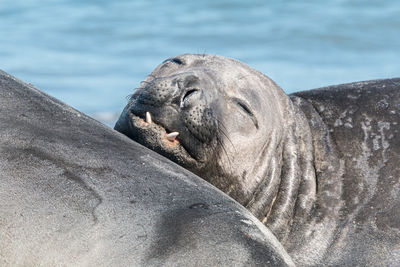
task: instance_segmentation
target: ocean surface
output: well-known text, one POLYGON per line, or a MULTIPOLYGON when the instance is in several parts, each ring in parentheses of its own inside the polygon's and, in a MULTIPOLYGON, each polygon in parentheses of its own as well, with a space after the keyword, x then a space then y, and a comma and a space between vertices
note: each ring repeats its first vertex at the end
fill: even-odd
POLYGON ((165 59, 183 53, 217 54, 238 59, 265 73, 279 84, 287 93, 340 83, 381 78, 400 77, 400 1, 396 0, 308 0, 300 1, 212 0, 196 1, 178 0, 174 1, 160 0, 40 0, 0 0, 0 68, 30 83, 79 110, 111 126, 126 103, 126 99, 154 68, 165 59))

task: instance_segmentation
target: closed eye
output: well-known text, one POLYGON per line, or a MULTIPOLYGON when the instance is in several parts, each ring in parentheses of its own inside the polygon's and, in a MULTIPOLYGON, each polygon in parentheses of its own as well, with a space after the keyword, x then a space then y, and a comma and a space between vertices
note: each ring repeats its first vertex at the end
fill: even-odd
POLYGON ((258 130, 259 127, 258 122, 254 114, 249 106, 243 101, 239 99, 235 98, 233 98, 233 101, 249 116, 255 125, 255 126, 258 130))
POLYGON ((241 102, 237 102, 238 106, 240 106, 248 115, 253 116, 253 114, 250 110, 246 105, 247 104, 245 104, 241 102))

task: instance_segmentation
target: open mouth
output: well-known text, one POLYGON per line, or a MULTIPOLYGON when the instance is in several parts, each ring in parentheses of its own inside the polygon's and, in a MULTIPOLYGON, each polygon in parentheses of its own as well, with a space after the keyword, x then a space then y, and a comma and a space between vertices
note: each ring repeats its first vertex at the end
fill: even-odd
POLYGON ((186 166, 190 165, 192 166, 197 163, 195 157, 191 155, 180 140, 180 133, 176 131, 172 131, 153 121, 153 119, 150 112, 146 112, 144 118, 137 115, 130 111, 130 116, 132 125, 132 129, 134 132, 134 139, 138 142, 147 147, 161 154, 182 165, 186 166))
MULTIPOLYGON (((179 144, 177 137, 179 134, 179 132, 171 132, 166 129, 160 125, 158 124, 156 124, 165 130, 165 138, 172 143, 171 144, 171 145, 175 145, 179 144)), ((145 115, 145 124, 150 125, 154 124, 153 123, 153 122, 150 112, 146 112, 145 115)))

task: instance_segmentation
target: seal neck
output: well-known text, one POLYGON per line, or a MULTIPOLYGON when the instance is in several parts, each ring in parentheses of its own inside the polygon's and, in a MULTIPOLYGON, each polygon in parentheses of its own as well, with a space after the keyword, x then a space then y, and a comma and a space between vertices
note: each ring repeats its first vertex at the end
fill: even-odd
POLYGON ((336 230, 339 216, 339 211, 343 205, 342 196, 342 178, 344 171, 344 165, 337 153, 334 143, 331 139, 328 128, 312 105, 307 101, 301 98, 293 96, 287 103, 288 112, 284 122, 288 125, 282 140, 280 172, 280 181, 275 199, 270 209, 262 220, 284 245, 293 258, 300 263, 307 254, 307 262, 318 262, 333 238, 336 230), (320 244, 317 249, 309 244, 316 244, 320 244))

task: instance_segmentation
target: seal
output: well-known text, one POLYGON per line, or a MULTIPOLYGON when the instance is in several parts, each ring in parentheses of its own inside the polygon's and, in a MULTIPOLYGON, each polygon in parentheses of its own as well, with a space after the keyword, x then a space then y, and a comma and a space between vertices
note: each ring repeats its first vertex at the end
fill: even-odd
POLYGON ((203 180, 167 159, 79 112, 33 87, 1 71, 0 72, 0 266, 52 266, 56 265, 71 266, 199 266, 229 266, 235 264, 252 266, 268 263, 275 266, 294 266, 292 259, 271 232, 245 209, 203 180))
MULTIPOLYGON (((374 181, 386 179, 375 169, 359 173, 354 171, 354 158, 361 149, 348 149, 349 137, 353 138, 351 145, 367 142, 360 134, 346 136, 335 134, 341 121, 349 130, 352 121, 342 121, 350 114, 342 104, 349 103, 322 90, 287 96, 280 87, 265 75, 238 61, 214 55, 195 55, 187 54, 167 59, 152 72, 133 94, 116 124, 115 129, 183 166, 217 187, 249 210, 273 232, 296 262, 300 264, 333 264, 366 261, 366 257, 360 257, 364 253, 371 253, 372 248, 355 241, 356 228, 348 229, 350 219, 368 203, 367 198, 356 204, 357 186, 348 187, 353 181, 362 180, 371 189, 375 186, 369 183, 369 175, 375 174, 374 181), (327 123, 326 118, 335 118, 342 116, 339 122, 327 123), (358 247, 357 253, 345 253, 346 249, 358 247), (327 103, 323 102, 325 95, 329 95, 327 103), (353 214, 348 208, 355 205, 359 208, 352 208, 353 214), (345 142, 339 147, 338 140, 345 142)), ((368 260, 385 259, 388 264, 393 258, 384 253, 377 253, 368 260)), ((363 107, 357 110, 370 119, 377 111, 363 107)), ((358 158, 358 169, 368 165, 371 157, 358 158)), ((387 150, 391 144, 381 144, 382 139, 389 143, 389 138, 380 137, 374 141, 387 150)), ((400 99, 393 89, 386 101, 400 99)), ((399 135, 393 131, 391 142, 398 142, 399 135)), ((390 150, 393 155, 400 155, 399 148, 390 150)), ((375 233, 375 240, 381 235, 370 227, 370 233, 375 233)), ((361 90, 353 97, 358 99, 365 93, 361 90)), ((383 132, 391 127, 380 123, 383 132)), ((389 247, 389 242, 382 242, 381 247, 389 247)), ((398 158, 391 156, 392 162, 399 162, 398 158)), ((400 239, 397 233, 391 240, 400 239)), ((396 173, 393 167, 388 173, 396 173)), ((361 130, 352 126, 354 132, 361 130)), ((357 120, 352 112, 353 122, 357 120)))

